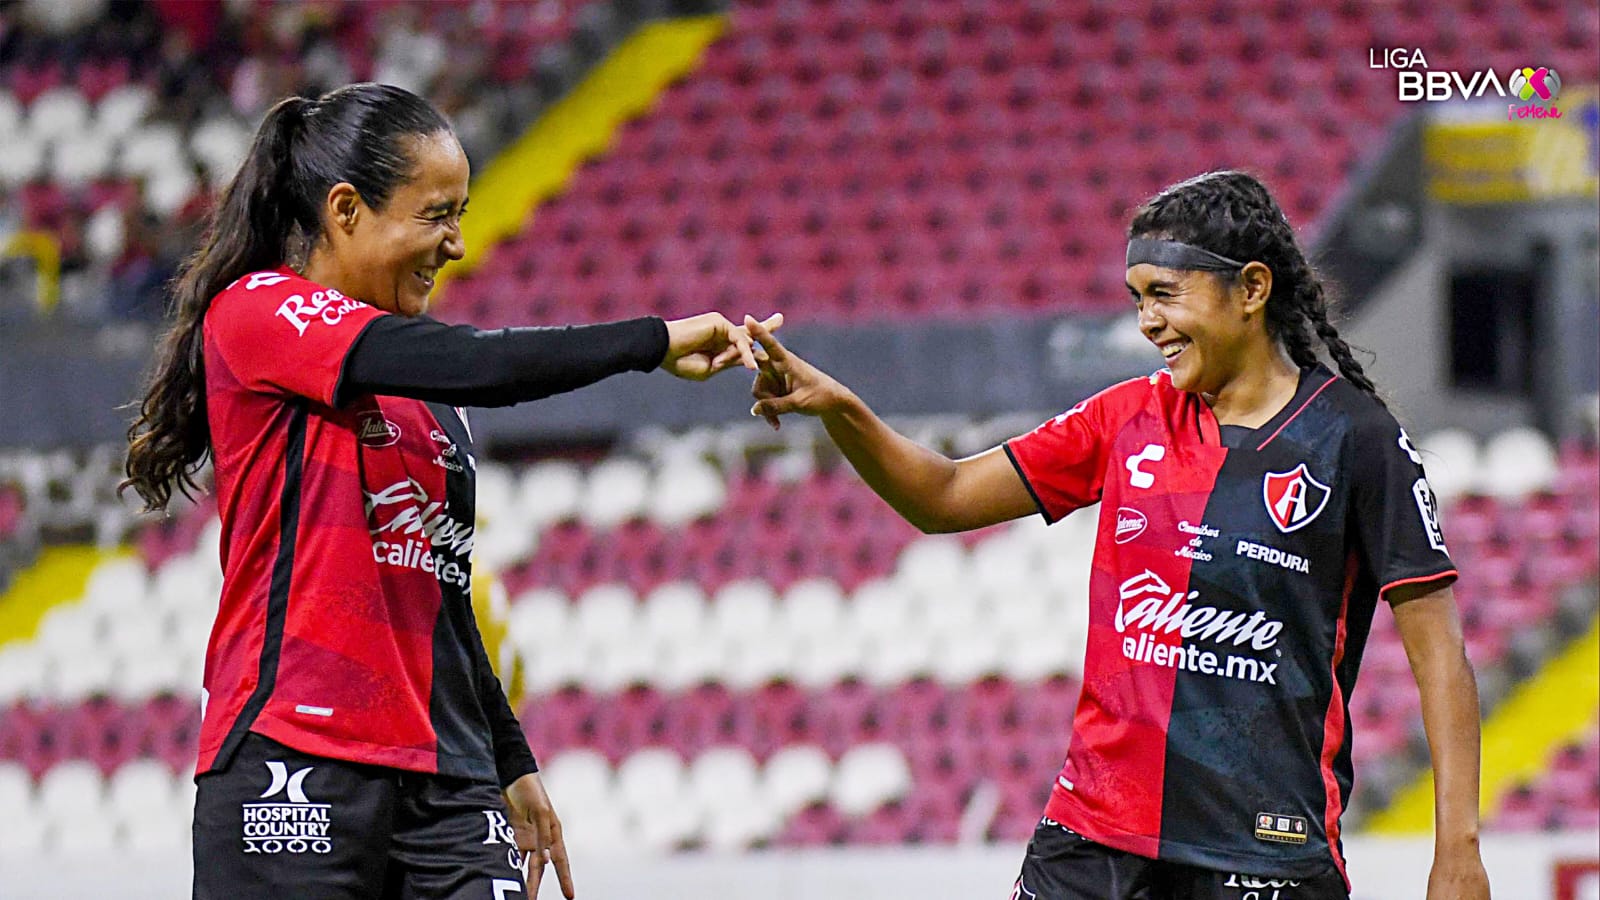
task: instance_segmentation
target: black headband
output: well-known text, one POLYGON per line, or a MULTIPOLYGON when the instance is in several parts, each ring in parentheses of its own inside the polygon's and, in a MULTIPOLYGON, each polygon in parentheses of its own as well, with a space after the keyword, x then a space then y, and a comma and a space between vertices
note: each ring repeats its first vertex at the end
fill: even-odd
POLYGON ((1126 254, 1126 267, 1147 263, 1167 268, 1183 270, 1234 271, 1243 268, 1246 263, 1233 260, 1197 246, 1178 241, 1135 238, 1129 241, 1126 254))

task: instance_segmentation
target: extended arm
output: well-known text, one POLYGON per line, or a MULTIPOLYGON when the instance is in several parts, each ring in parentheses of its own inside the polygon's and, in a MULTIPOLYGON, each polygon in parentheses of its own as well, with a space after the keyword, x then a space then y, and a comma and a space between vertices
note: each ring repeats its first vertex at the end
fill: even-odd
POLYGON ((1467 898, 1476 900, 1489 897, 1488 881, 1479 854, 1480 711, 1475 679, 1466 652, 1453 594, 1448 587, 1432 589, 1424 585, 1395 587, 1387 594, 1420 693, 1422 714, 1435 779, 1435 857, 1427 895, 1432 900, 1467 898))
POLYGON ((1039 511, 1020 476, 1000 447, 956 462, 891 430, 861 399, 838 382, 784 348, 763 325, 747 318, 745 326, 766 351, 753 392, 757 400, 751 411, 777 425, 778 415, 795 412, 819 416, 828 434, 863 480, 905 519, 926 533, 965 531, 1009 520, 1039 511))
MULTIPOLYGON (((530 401, 583 387, 624 371, 649 371, 659 367, 680 378, 702 380, 740 362, 755 369, 749 334, 716 312, 697 316, 669 321, 650 317, 596 325, 482 330, 466 325, 450 326, 425 317, 384 316, 372 321, 348 353, 336 398, 338 402, 367 393, 405 397, 460 406, 495 407, 530 401)), ((772 327, 782 326, 781 314, 767 320, 772 327)))

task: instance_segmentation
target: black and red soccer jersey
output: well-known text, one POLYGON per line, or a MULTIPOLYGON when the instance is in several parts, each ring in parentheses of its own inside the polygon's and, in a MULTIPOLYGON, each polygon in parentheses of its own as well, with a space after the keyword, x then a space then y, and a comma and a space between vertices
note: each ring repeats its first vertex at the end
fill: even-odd
POLYGON ((1258 429, 1235 429, 1230 441, 1200 397, 1174 388, 1167 371, 1115 385, 1005 446, 1048 521, 1101 502, 1090 588, 1089 631, 1080 699, 1068 755, 1045 814, 1097 842, 1134 853, 1213 869, 1293 877, 1344 871, 1338 826, 1352 787, 1349 700, 1377 601, 1388 588, 1408 582, 1449 583, 1455 575, 1418 453, 1392 415, 1359 389, 1320 366, 1303 371, 1296 395, 1278 415, 1258 429))
POLYGON ((475 465, 472 441, 463 413, 450 406, 391 396, 346 396, 340 382, 353 345, 378 322, 400 320, 283 269, 244 276, 214 298, 203 325, 206 392, 222 537, 223 592, 208 651, 198 771, 225 767, 246 734, 253 731, 308 754, 503 783, 534 769, 532 757, 485 656, 470 604, 475 465))

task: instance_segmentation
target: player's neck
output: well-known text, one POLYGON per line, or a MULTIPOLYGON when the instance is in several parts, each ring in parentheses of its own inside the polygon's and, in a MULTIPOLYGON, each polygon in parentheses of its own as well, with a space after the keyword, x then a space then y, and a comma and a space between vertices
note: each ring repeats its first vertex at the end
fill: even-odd
POLYGON ((1241 367, 1238 373, 1215 393, 1203 395, 1219 424, 1258 428, 1269 421, 1291 401, 1298 387, 1300 371, 1275 343, 1259 352, 1259 358, 1241 367))

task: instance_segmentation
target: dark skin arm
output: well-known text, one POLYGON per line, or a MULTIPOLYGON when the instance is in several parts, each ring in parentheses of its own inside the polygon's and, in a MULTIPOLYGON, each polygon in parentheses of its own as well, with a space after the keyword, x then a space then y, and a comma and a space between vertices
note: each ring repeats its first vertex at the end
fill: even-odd
POLYGON ((761 370, 752 392, 757 401, 751 413, 765 417, 776 429, 781 414, 798 413, 818 416, 831 439, 864 481, 907 521, 926 533, 946 533, 976 529, 1038 512, 1023 480, 1000 447, 960 460, 952 460, 895 432, 847 387, 786 349, 763 324, 747 317, 743 326, 762 346, 761 370))
POLYGON ((1487 900, 1490 895, 1488 878, 1479 854, 1480 720, 1478 691, 1468 658, 1451 588, 1422 584, 1398 586, 1386 593, 1421 696, 1421 709, 1435 780, 1435 851, 1427 894, 1428 900, 1487 900))

